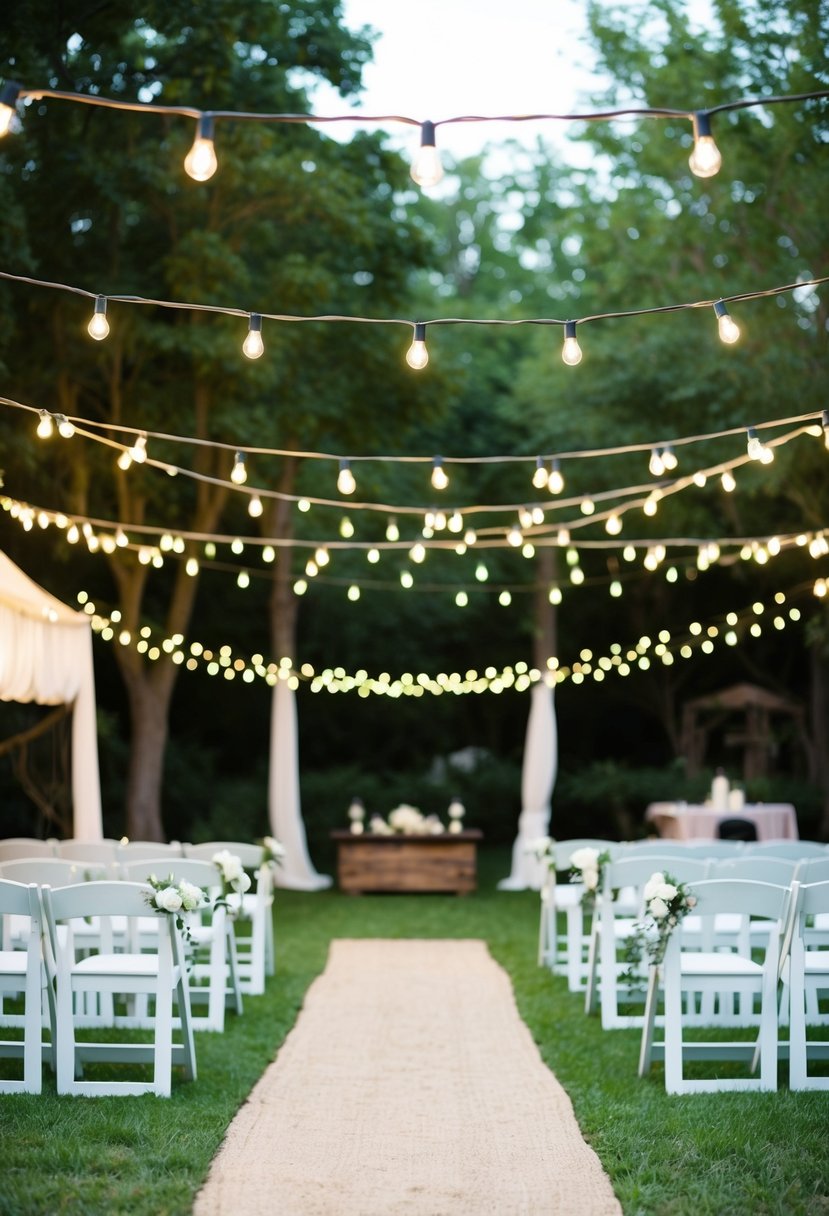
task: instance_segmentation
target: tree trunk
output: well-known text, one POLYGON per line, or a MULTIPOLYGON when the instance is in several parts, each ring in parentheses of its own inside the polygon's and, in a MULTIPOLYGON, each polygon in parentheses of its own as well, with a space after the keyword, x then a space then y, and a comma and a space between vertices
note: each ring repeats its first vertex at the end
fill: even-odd
POLYGON ((164 757, 168 736, 168 718, 173 682, 167 680, 161 688, 145 677, 127 680, 132 730, 127 783, 127 834, 131 839, 161 841, 166 840, 161 813, 161 797, 164 757))
POLYGON ((826 667, 823 646, 819 641, 813 641, 809 649, 811 678, 810 701, 811 735, 810 760, 811 777, 822 793, 822 811, 818 837, 823 840, 829 839, 829 746, 829 698, 826 677, 826 667))

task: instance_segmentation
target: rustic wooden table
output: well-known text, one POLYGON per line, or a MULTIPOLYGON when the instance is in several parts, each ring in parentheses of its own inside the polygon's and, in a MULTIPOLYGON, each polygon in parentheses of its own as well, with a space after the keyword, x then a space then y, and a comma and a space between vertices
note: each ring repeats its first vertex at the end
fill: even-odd
POLYGON ((337 870, 339 887, 344 892, 356 894, 366 892, 448 893, 467 894, 476 890, 477 843, 483 838, 481 831, 470 830, 459 833, 445 833, 438 835, 376 835, 371 833, 355 834, 348 831, 335 831, 330 834, 337 845, 338 855, 337 870))

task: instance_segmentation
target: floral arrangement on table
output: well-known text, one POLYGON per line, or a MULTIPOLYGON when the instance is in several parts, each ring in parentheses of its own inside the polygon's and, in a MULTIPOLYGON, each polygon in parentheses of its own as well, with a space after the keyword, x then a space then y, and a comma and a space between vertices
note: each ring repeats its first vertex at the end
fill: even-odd
POLYGON ((635 923, 633 932, 626 944, 625 951, 626 970, 623 977, 630 982, 641 974, 641 962, 647 957, 649 965, 659 965, 663 960, 670 936, 690 911, 696 906, 697 900, 687 884, 679 881, 669 874, 658 871, 653 873, 643 888, 643 902, 644 906, 642 918, 635 923))
POLYGON ((181 931, 188 942, 192 944, 192 937, 186 915, 208 905, 210 901, 208 894, 204 889, 185 880, 177 882, 172 873, 165 879, 159 879, 155 874, 151 874, 146 881, 153 891, 146 896, 147 903, 156 913, 174 915, 177 928, 181 931))

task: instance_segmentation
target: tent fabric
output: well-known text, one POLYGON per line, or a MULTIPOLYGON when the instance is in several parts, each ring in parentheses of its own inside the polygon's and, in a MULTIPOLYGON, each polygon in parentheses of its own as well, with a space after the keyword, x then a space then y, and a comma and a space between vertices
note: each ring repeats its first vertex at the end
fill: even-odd
POLYGON ((4 553, 0 552, 0 700, 50 705, 68 703, 73 704, 72 739, 72 792, 74 835, 78 840, 99 840, 103 838, 97 742, 96 710, 91 625, 88 615, 70 609, 31 580, 4 553))

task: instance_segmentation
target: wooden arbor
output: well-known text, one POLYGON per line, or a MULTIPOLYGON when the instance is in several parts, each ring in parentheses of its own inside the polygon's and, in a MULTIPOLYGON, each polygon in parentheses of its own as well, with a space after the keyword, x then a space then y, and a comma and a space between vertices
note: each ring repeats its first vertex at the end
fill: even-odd
POLYGON ((726 745, 743 749, 743 781, 768 776, 770 757, 773 747, 772 715, 784 714, 795 719, 799 728, 804 712, 797 703, 761 687, 743 682, 714 693, 689 700, 683 707, 681 745, 689 776, 697 775, 703 769, 710 734, 721 727, 725 728, 724 741, 726 745))

